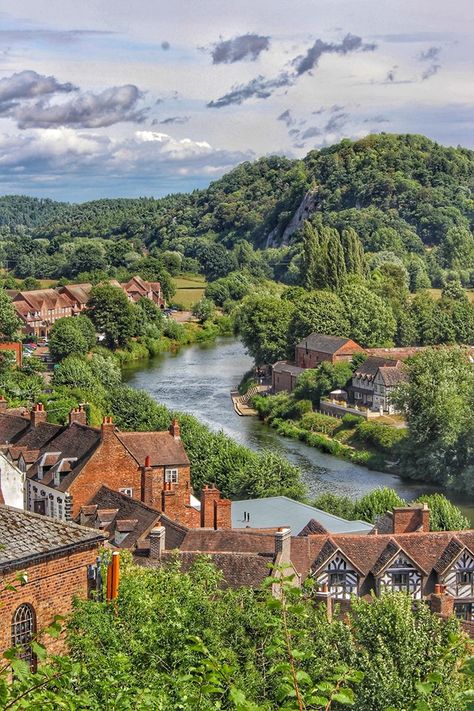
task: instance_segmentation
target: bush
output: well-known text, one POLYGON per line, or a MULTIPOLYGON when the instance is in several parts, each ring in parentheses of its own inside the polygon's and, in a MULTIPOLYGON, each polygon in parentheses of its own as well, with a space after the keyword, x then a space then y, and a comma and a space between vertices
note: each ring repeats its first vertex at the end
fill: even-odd
POLYGON ((356 426, 356 436, 361 441, 371 445, 388 454, 393 454, 394 449, 401 444, 402 441, 406 439, 407 433, 405 429, 399 429, 390 426, 368 421, 363 421, 356 426))
POLYGON ((321 432, 332 436, 341 425, 341 421, 336 418, 319 413, 309 412, 304 414, 300 424, 305 429, 311 431, 321 432))
POLYGON ((342 422, 344 427, 350 429, 354 428, 365 421, 363 417, 347 413, 342 418, 342 422))
POLYGON ((349 497, 337 495, 330 492, 326 492, 317 497, 312 504, 315 507, 321 510, 348 520, 354 520, 354 506, 353 502, 349 497))

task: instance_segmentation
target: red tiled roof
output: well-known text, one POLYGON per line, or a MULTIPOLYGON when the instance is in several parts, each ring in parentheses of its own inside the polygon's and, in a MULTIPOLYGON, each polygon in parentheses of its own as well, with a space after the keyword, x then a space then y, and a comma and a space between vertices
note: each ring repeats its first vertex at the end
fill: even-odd
POLYGON ((189 466, 189 460, 181 440, 175 438, 168 432, 116 432, 117 436, 140 466, 144 466, 146 457, 150 455, 150 464, 152 467, 174 465, 180 465, 189 466))

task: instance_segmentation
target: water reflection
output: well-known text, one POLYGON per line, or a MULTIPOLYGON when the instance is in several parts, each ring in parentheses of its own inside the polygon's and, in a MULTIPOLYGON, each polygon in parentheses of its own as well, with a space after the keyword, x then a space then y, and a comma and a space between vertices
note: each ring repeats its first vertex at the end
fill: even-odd
MULTIPOLYGON (((128 366, 124 372, 124 379, 132 386, 146 390, 156 399, 170 408, 185 411, 196 416, 199 420, 215 430, 221 430, 241 443, 255 450, 269 449, 286 457, 301 469, 310 494, 315 496, 324 491, 347 495, 353 498, 358 497, 378 486, 391 486, 406 500, 411 500, 422 494, 437 490, 426 484, 402 480, 397 476, 370 470, 322 453, 298 441, 284 438, 255 418, 237 416, 234 412, 229 393, 252 364, 239 340, 223 338, 212 344, 201 344, 183 348, 176 354, 163 354, 147 362, 128 366)), ((474 521, 474 502, 464 498, 458 503, 470 519, 474 521)))

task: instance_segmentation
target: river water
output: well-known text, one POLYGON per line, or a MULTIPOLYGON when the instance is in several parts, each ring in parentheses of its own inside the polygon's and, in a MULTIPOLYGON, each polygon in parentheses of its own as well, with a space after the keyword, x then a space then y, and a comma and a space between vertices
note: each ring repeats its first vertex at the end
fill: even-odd
MULTIPOLYGON (((239 442, 257 451, 269 449, 284 456, 301 469, 303 478, 312 497, 326 491, 358 498, 376 487, 388 486, 396 490, 401 497, 409 501, 422 494, 440 490, 423 483, 404 480, 395 475, 371 470, 325 454, 296 440, 282 437, 255 417, 240 417, 234 413, 229 391, 237 386, 243 374, 252 367, 252 362, 240 341, 232 338, 220 338, 215 343, 199 344, 183 348, 176 353, 166 353, 147 361, 126 366, 123 379, 131 386, 145 390, 157 400, 174 410, 184 411, 194 415, 213 430, 222 430, 239 442)), ((474 500, 464 497, 460 500, 449 493, 450 498, 460 506, 468 517, 474 523, 474 500)))

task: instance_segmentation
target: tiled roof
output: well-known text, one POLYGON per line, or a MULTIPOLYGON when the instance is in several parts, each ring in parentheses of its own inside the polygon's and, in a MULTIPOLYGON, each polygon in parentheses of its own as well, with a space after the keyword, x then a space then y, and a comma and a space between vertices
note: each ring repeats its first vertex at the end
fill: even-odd
POLYGON ((18 446, 25 447, 29 450, 34 450, 41 449, 51 440, 63 430, 63 426, 44 422, 30 428, 16 440, 15 444, 18 446))
POLYGON ((75 524, 62 522, 42 515, 32 513, 6 506, 0 506, 0 570, 11 567, 24 567, 37 559, 86 545, 93 545, 106 539, 101 533, 75 524))
POLYGON ((274 533, 256 533, 249 529, 235 530, 237 529, 189 529, 180 547, 183 550, 205 552, 227 552, 254 553, 273 553, 275 544, 274 533))
POLYGON ((439 573, 443 573, 454 561, 459 555, 464 548, 464 545, 455 537, 453 537, 448 544, 434 567, 435 571, 439 573))
POLYGON ((120 533, 128 532, 127 536, 118 544, 122 548, 133 548, 139 539, 148 533, 149 529, 160 524, 159 520, 161 516, 160 512, 124 494, 115 491, 103 485, 96 493, 86 506, 82 507, 81 513, 76 520, 80 521, 82 516, 83 525, 89 525, 93 526, 98 519, 104 522, 108 519, 109 525, 107 529, 112 546, 117 544, 114 540, 115 529, 120 533), (111 512, 109 516, 103 515, 105 511, 111 512))
POLYGON ((189 460, 181 440, 175 438, 168 432, 116 432, 117 436, 127 449, 132 455, 140 466, 144 466, 146 457, 150 455, 150 463, 152 467, 157 466, 179 465, 188 466, 189 460))
POLYGON ((318 351, 329 354, 334 354, 343 346, 350 342, 350 338, 339 337, 316 333, 312 333, 297 344, 296 348, 309 348, 307 349, 318 351))
POLYGON ((378 369, 378 373, 383 383, 387 387, 393 387, 404 381, 406 378, 404 371, 398 368, 382 366, 378 369))
POLYGON ((354 373, 354 376, 358 376, 370 378, 374 376, 379 368, 383 366, 388 367, 397 367, 400 363, 396 360, 386 358, 371 356, 369 356, 364 362, 359 365, 354 373))
POLYGON ((8 414, 4 413, 0 413, 0 445, 3 444, 15 443, 19 438, 30 426, 30 421, 23 417, 8 414))
MULTIPOLYGON (((220 552, 209 554, 210 559, 221 572, 223 577, 222 587, 230 587, 236 589, 243 587, 259 587, 271 573, 269 566, 273 560, 273 555, 249 553, 220 552)), ((136 562, 145 567, 157 567, 179 560, 181 565, 181 569, 185 572, 198 560, 202 557, 202 553, 196 552, 181 552, 177 554, 172 552, 165 552, 160 559, 146 558, 135 558, 136 562)))
POLYGON ((314 519, 310 519, 308 523, 300 532, 297 536, 307 536, 317 534, 324 534, 328 533, 327 529, 319 522, 314 519))
POLYGON ((286 361, 277 361, 272 367, 273 372, 277 373, 288 373, 292 375, 298 375, 302 373, 304 369, 286 361))

